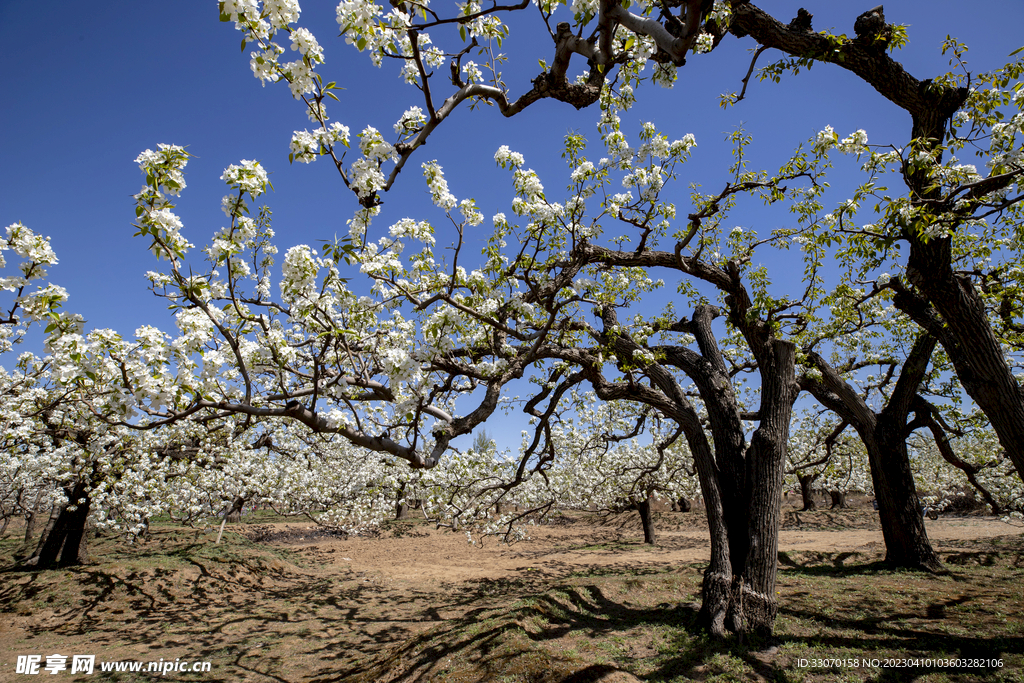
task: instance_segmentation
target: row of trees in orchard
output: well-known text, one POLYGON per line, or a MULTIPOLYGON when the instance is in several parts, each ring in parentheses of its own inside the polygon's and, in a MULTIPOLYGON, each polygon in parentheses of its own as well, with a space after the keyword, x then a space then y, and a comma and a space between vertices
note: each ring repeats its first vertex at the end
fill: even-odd
MULTIPOLYGON (((983 73, 911 75, 891 56, 907 39, 877 8, 857 17, 851 36, 815 31, 805 10, 786 25, 749 2, 589 0, 459 4, 341 1, 336 14, 344 39, 378 63, 397 61, 418 99, 393 125, 393 137, 369 125, 357 134, 329 116, 342 92, 320 76, 324 52, 292 1, 223 0, 220 17, 242 31, 257 79, 286 83, 314 124, 290 138, 293 161, 328 161, 360 203, 346 237, 318 246, 293 245, 277 260, 265 167, 253 160, 225 169, 224 226, 198 254, 173 204, 184 190, 188 151, 166 143, 137 157, 146 182, 135 198, 136 228, 161 264, 147 278, 176 315, 176 335, 143 326, 131 340, 107 329, 85 333, 53 287, 27 296, 22 289, 52 255, 16 246, 28 228, 12 225, 10 243, 26 261, 24 278, 6 281, 24 315, 46 323, 47 356, 22 355, 16 371, 5 372, 5 488, 16 507, 41 494, 58 503, 32 562, 76 561, 86 516, 138 535, 153 514, 189 521, 229 514, 257 500, 353 529, 390 515, 404 499, 422 500, 425 515, 470 533, 512 531, 521 518, 556 507, 601 507, 616 499, 643 507, 661 496, 702 495, 712 548, 702 588, 701 622, 714 634, 772 631, 778 607, 775 588, 780 507, 787 476, 834 477, 834 486, 871 489, 877 499, 889 562, 931 571, 940 568, 922 520, 917 482, 935 494, 953 480, 915 464, 941 459, 1004 512, 1019 509, 1024 456, 1024 393, 1015 374, 1020 359, 1024 61, 983 73), (784 55, 759 73, 767 80, 823 62, 853 73, 912 118, 904 145, 877 146, 862 129, 843 135, 828 127, 765 170, 749 161, 757 142, 741 130, 731 135, 732 157, 684 194, 679 180, 697 142, 690 134, 672 141, 652 122, 630 132, 621 117, 653 83, 672 87, 691 53, 736 49, 741 38, 784 55), (448 229, 417 216, 378 226, 381 204, 431 135, 462 105, 493 104, 507 118, 546 98, 598 112, 597 136, 566 135, 563 176, 541 178, 518 152, 496 144, 494 162, 508 173, 511 216, 456 196, 438 162, 424 159, 418 168, 448 229), (531 15, 552 49, 528 91, 513 94, 500 78, 501 44, 518 15, 531 15), (520 409, 530 423, 515 457, 453 446, 504 413, 520 409), (767 233, 733 225, 746 210, 786 217, 767 233), (828 181, 841 169, 860 180, 838 199, 828 181), (830 416, 794 422, 794 408, 813 400, 830 416), (488 220, 493 227, 479 256, 470 246, 488 220), (581 77, 567 77, 572 61, 587 63, 581 77), (957 157, 975 151, 982 169, 957 157)), ((4 339, 21 333, 12 308, 4 339)), ((956 64, 966 48, 951 41, 945 47, 956 64)))

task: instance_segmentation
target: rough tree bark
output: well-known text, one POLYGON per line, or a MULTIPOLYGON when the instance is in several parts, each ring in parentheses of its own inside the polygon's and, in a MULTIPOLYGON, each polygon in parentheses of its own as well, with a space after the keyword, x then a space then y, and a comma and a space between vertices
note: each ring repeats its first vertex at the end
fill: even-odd
MULTIPOLYGON (((778 540, 784 464, 787 450, 790 418, 795 394, 795 349, 791 343, 772 339, 769 350, 759 350, 762 384, 759 425, 748 445, 730 449, 732 462, 726 462, 726 452, 719 450, 716 436, 716 462, 697 462, 712 536, 712 561, 704 576, 699 621, 714 635, 722 635, 727 631, 770 636, 778 610, 776 594, 778 540)), ((720 396, 718 409, 724 408, 728 396, 720 396)))
POLYGON ((866 442, 875 494, 879 504, 879 516, 886 548, 886 562, 895 566, 935 572, 942 569, 941 562, 929 543, 907 449, 906 414, 900 420, 898 414, 882 412, 866 442))
POLYGON ((753 632, 766 637, 772 633, 778 607, 775 589, 777 575, 778 537, 784 473, 793 403, 797 395, 795 380, 795 346, 788 342, 772 339, 769 348, 758 354, 762 385, 761 390, 760 424, 753 434, 747 456, 748 487, 750 502, 748 522, 749 552, 743 576, 740 598, 745 618, 753 632))
MULTIPOLYGON (((740 284, 738 268, 729 271, 731 321, 736 311, 744 311, 738 320, 758 347, 755 353, 762 382, 759 424, 749 443, 729 371, 710 325, 722 312, 714 306, 699 306, 690 320, 680 320, 672 329, 695 335, 700 353, 684 346, 652 348, 666 359, 662 365, 655 364, 645 368, 653 386, 605 379, 594 360, 584 363, 586 377, 602 400, 632 400, 652 405, 679 425, 691 450, 702 489, 711 543, 711 559, 704 575, 699 620, 715 638, 727 637, 728 633, 771 635, 778 608, 775 590, 779 523, 783 476, 792 406, 798 392, 795 381, 795 348, 791 343, 775 339, 764 321, 749 320, 750 301, 740 284), (698 414, 666 365, 681 369, 697 386, 707 410, 714 446, 713 450, 698 414)), ((618 358, 632 358, 639 345, 619 330, 613 309, 603 311, 604 332, 599 336, 603 347, 613 347, 618 358)), ((581 350, 563 351, 561 357, 581 362, 581 350)))

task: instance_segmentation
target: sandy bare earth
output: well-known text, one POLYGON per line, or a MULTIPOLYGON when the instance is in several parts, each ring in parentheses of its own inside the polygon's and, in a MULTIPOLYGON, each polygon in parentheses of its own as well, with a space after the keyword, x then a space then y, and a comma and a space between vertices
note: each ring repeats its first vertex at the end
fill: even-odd
MULTIPOLYGON (((11 573, 0 584, 0 681, 23 653, 98 652, 107 660, 192 658, 213 662, 218 674, 202 679, 219 682, 314 680, 336 680, 339 671, 360 671, 390 652, 404 652, 418 662, 419 653, 403 651, 412 636, 475 611, 509 604, 513 595, 543 591, 554 582, 571 575, 634 574, 684 568, 694 578, 710 554, 703 511, 663 512, 657 515, 658 544, 645 546, 635 511, 608 517, 575 512, 529 528, 531 539, 509 546, 492 539, 472 546, 463 535, 416 521, 393 523, 366 537, 339 538, 303 523, 235 524, 230 528, 256 542, 258 547, 236 541, 221 551, 211 550, 216 531, 161 531, 123 566, 108 556, 113 539, 97 544, 98 564, 65 572, 11 573), (280 559, 274 551, 284 548, 296 554, 280 559)), ((804 512, 784 507, 780 544, 782 563, 816 561, 863 563, 881 559, 884 548, 876 513, 868 506, 852 510, 804 512)), ((1022 535, 1024 526, 989 517, 945 517, 925 523, 933 546, 941 553, 958 553, 964 540, 1022 535)))
MULTIPOLYGON (((658 542, 654 547, 643 544, 636 513, 624 513, 597 524, 579 523, 535 526, 529 529, 530 539, 510 546, 486 539, 479 545, 470 545, 464 536, 422 525, 411 527, 408 533, 389 538, 316 539, 303 537, 304 525, 282 524, 274 526, 288 533, 284 544, 311 554, 323 564, 347 567, 371 580, 392 582, 429 591, 461 582, 532 576, 551 578, 595 568, 626 568, 658 567, 708 561, 709 547, 703 515, 696 513, 664 513, 659 517, 658 542)), ((875 514, 870 509, 841 512, 785 513, 779 548, 781 552, 859 553, 867 560, 884 553, 883 537, 875 514)), ((944 542, 1020 534, 1024 529, 995 517, 970 516, 926 520, 928 535, 938 551, 943 549, 944 542)))

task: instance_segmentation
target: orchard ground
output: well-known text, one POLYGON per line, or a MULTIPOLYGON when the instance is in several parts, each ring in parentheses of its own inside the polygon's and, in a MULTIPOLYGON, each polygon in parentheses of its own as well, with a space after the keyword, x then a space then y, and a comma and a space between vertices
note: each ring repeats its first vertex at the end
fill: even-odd
MULTIPOLYGON (((701 574, 709 553, 703 512, 658 513, 659 544, 645 547, 635 512, 606 517, 576 512, 530 529, 532 539, 509 547, 490 540, 475 548, 461 535, 412 520, 396 521, 371 537, 336 538, 300 522, 268 518, 229 527, 221 545, 213 545, 217 532, 154 524, 151 540, 131 547, 110 536, 92 542, 93 564, 68 570, 0 573, 0 681, 33 680, 14 671, 17 655, 94 654, 98 661, 202 660, 212 662, 211 673, 72 675, 65 671, 53 680, 338 681, 606 681, 834 681, 1024 681, 1024 528, 988 516, 946 517, 927 522, 928 532, 949 572, 936 576, 888 569, 878 563, 884 551, 876 514, 864 503, 852 510, 800 512, 785 507, 779 559, 780 612, 773 642, 715 643, 695 626, 701 574), (951 658, 1001 660, 1002 667, 942 666, 928 660, 951 658), (845 660, 845 666, 812 666, 824 660, 845 660)), ((0 542, 0 562, 8 568, 22 540, 11 529, 0 542)))

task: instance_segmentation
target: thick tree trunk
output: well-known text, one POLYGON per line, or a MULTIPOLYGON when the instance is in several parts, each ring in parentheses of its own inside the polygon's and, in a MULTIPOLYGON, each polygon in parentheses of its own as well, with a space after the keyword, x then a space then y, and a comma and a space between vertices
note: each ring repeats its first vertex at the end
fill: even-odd
POLYGON ((879 419, 872 438, 865 440, 886 550, 886 562, 895 566, 934 572, 942 569, 941 562, 930 544, 925 527, 906 445, 904 424, 891 424, 888 420, 879 419))
POLYGON ((844 509, 848 507, 845 492, 835 490, 830 491, 831 503, 831 509, 844 509))
POLYGON ((644 543, 652 545, 656 543, 656 534, 654 525, 652 508, 653 494, 649 494, 644 500, 635 504, 640 517, 644 535, 644 543))
POLYGON ((26 545, 23 564, 27 566, 35 566, 38 562, 38 557, 45 541, 50 535, 60 518, 63 507, 62 505, 51 505, 49 516, 34 550, 28 552, 28 545, 26 545))
POLYGON ((55 566, 66 567, 88 562, 86 525, 89 513, 90 503, 83 483, 78 483, 72 488, 64 490, 69 501, 67 504, 54 506, 50 519, 40 539, 35 551, 23 564, 30 567, 47 568, 55 566), (84 498, 85 503, 77 503, 84 498))
POLYGON ((723 504, 723 498, 714 456, 695 413, 692 424, 683 423, 689 445, 694 457, 695 468, 699 477, 708 523, 711 550, 709 565, 704 573, 702 584, 702 598, 698 621, 714 637, 719 639, 727 637, 726 619, 731 601, 733 578, 728 529, 723 504))
POLYGON ((712 487, 706 486, 700 460, 695 459, 701 479, 712 536, 712 564, 705 573, 702 591, 703 600, 699 620, 713 635, 721 637, 727 631, 771 636, 778 608, 776 592, 778 541, 784 472, 795 383, 795 347, 787 342, 772 341, 771 362, 763 364, 760 424, 743 456, 744 469, 736 480, 714 472, 712 487), (729 503, 738 514, 725 514, 721 507, 721 491, 730 491, 729 503))
MULTIPOLYGON (((648 403, 677 422, 689 443, 702 490, 708 521, 711 550, 710 564, 704 574, 699 622, 716 638, 725 637, 729 632, 771 635, 778 607, 775 593, 780 506, 792 406, 798 394, 795 378, 795 345, 775 339, 770 325, 749 315, 755 307, 743 285, 739 264, 731 261, 725 269, 716 269, 690 257, 682 258, 677 254, 671 263, 685 271, 690 270, 725 291, 730 321, 742 331, 756 359, 761 381, 761 402, 757 419, 760 424, 747 445, 745 426, 731 376, 712 329, 712 321, 722 313, 716 306, 698 305, 691 321, 682 320, 672 328, 694 335, 700 353, 684 347, 657 347, 665 356, 665 365, 652 364, 644 368, 651 386, 638 382, 609 382, 593 368, 587 374, 602 400, 633 400, 648 403), (704 403, 714 445, 713 454, 704 425, 666 364, 685 372, 696 385, 704 403)), ((619 331, 614 309, 607 307, 601 311, 605 330, 599 340, 611 345, 621 358, 633 358, 640 346, 619 331)))
POLYGON ((799 474, 798 478, 800 485, 802 501, 802 511, 810 511, 816 509, 817 505, 814 499, 812 487, 813 483, 819 476, 815 474, 799 474))
POLYGON ((749 551, 743 575, 741 606, 746 631, 767 637, 772 634, 778 609, 776 586, 778 559, 778 542, 784 473, 793 403, 796 397, 795 384, 795 346, 788 342, 772 340, 769 364, 762 356, 760 424, 753 434, 747 456, 747 477, 750 500, 747 534, 749 541, 749 551))
MULTIPOLYGON (((955 275, 950 266, 951 246, 947 238, 923 242, 919 239, 912 240, 908 269, 911 280, 942 319, 925 327, 937 335, 947 353, 965 390, 985 413, 1019 476, 1024 477, 1024 390, 1015 378, 992 328, 983 302, 972 281, 955 275)), ((896 306, 906 312, 920 324, 927 323, 924 311, 915 306, 912 297, 896 297, 896 306)))
POLYGON ((400 520, 409 516, 409 506, 405 496, 406 490, 405 484, 397 490, 395 513, 395 519, 400 520))
POLYGON ((66 538, 60 555, 59 566, 64 567, 88 563, 89 559, 88 548, 88 519, 90 503, 88 499, 84 504, 77 505, 75 510, 71 512, 68 521, 66 538))

